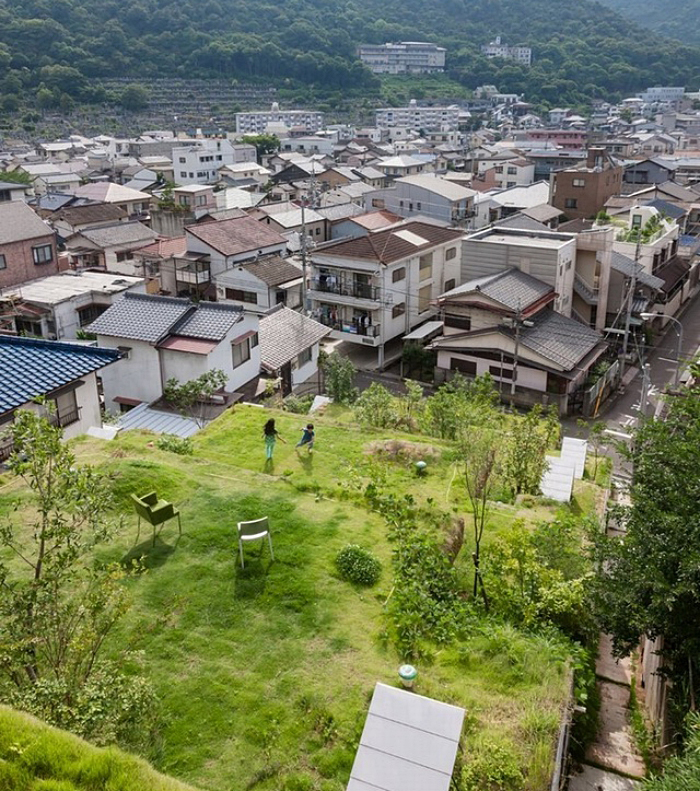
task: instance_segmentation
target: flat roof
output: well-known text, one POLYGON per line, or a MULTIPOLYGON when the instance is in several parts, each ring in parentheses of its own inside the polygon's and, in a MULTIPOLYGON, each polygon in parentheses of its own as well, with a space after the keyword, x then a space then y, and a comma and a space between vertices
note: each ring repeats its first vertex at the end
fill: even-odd
MULTIPOLYGON (((558 249, 571 242, 571 239, 552 238, 544 236, 538 236, 534 237, 528 236, 508 235, 495 233, 480 239, 477 239, 477 241, 495 244, 506 244, 525 247, 544 247, 554 249, 558 249)), ((474 238, 465 240, 471 242, 474 238)))
POLYGON ((123 275, 98 272, 83 272, 74 274, 57 274, 24 284, 5 288, 0 292, 0 296, 5 297, 12 295, 21 297, 24 301, 48 304, 56 304, 80 295, 92 292, 111 294, 118 293, 144 282, 143 278, 123 275))

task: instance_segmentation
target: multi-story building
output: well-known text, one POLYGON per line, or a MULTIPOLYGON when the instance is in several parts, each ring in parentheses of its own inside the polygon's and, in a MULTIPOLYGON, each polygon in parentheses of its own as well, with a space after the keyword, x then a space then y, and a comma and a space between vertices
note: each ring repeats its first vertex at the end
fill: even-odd
POLYGON ((586 163, 576 167, 553 172, 551 179, 551 204, 561 210, 569 219, 592 218, 603 209, 607 200, 621 192, 623 169, 612 160, 606 150, 601 148, 589 148, 586 163))
POLYGON ((379 128, 406 127, 417 131, 422 130, 430 131, 434 130, 445 131, 457 130, 459 123, 460 109, 457 105, 443 106, 418 106, 416 100, 411 99, 408 106, 398 107, 380 108, 375 111, 375 124, 379 128))
POLYGON ((236 133, 241 134, 262 134, 268 131, 268 127, 300 130, 305 134, 314 134, 324 128, 324 116, 322 112, 307 110, 280 110, 278 102, 274 102, 269 111, 240 112, 236 114, 236 133))
POLYGON ((439 294, 456 286, 460 277, 460 251, 462 232, 419 221, 410 221, 349 240, 336 242, 316 250, 312 255, 312 278, 309 293, 314 318, 332 329, 332 337, 377 349, 379 368, 383 367, 385 360, 385 344, 392 339, 403 336, 434 315, 433 303, 439 294))
POLYGON ((675 104, 679 103, 683 100, 685 92, 685 87, 677 87, 657 86, 648 88, 642 93, 638 94, 639 98, 644 102, 648 104, 675 104))
POLYGON ((414 175, 395 180, 392 188, 369 193, 365 197, 365 205, 368 210, 379 207, 404 217, 418 216, 429 217, 447 224, 457 224, 465 221, 471 216, 475 191, 436 176, 426 175, 414 175))
POLYGON ((530 47, 520 45, 514 46, 503 44, 500 35, 495 40, 481 47, 481 51, 488 58, 501 58, 507 60, 511 60, 528 67, 531 65, 532 57, 532 51, 530 47))
POLYGON ((358 49, 358 55, 361 61, 374 73, 387 73, 391 74, 406 73, 428 73, 444 71, 446 50, 433 43, 425 42, 400 42, 377 45, 361 45, 358 49))
POLYGON ((220 168, 242 162, 256 162, 256 148, 251 145, 234 145, 230 141, 221 139, 205 139, 200 141, 194 146, 188 146, 173 148, 173 167, 175 180, 179 185, 194 184, 207 184, 218 180, 220 168))
POLYGON ((21 201, 9 201, 0 205, 0 288, 11 286, 58 272, 58 262, 56 244, 56 234, 28 205, 21 201))

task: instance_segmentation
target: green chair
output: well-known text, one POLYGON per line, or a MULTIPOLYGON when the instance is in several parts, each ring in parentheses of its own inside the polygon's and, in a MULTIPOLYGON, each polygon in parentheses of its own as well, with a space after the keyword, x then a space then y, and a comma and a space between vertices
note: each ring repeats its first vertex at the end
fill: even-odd
POLYGON ((173 504, 165 500, 159 499, 156 492, 153 491, 139 497, 132 493, 131 497, 134 503, 134 507, 138 516, 138 531, 136 541, 137 544, 140 536, 140 530, 141 518, 153 526, 153 545, 154 547, 157 533, 157 528, 166 522, 176 517, 178 521, 179 535, 181 536, 182 532, 181 527, 180 512, 173 504))
POLYGON ((268 538, 270 554, 273 561, 274 557, 268 519, 269 518, 265 517, 257 520, 238 522, 237 526, 239 550, 242 569, 244 567, 243 542, 261 539, 268 538))

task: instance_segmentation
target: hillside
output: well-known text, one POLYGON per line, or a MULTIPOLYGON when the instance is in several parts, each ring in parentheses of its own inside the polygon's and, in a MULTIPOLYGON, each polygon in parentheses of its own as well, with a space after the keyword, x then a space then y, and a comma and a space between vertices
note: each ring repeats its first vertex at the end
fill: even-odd
POLYGON ((671 3, 661 0, 599 0, 605 5, 624 16, 667 37, 674 38, 689 44, 700 45, 700 2, 696 0, 675 0, 671 3))
POLYGON ((647 32, 591 0, 434 0, 428 7, 420 0, 292 0, 281 4, 266 0, 14 0, 0 0, 0 92, 5 110, 14 110, 28 99, 44 107, 106 101, 109 97, 99 80, 110 76, 141 77, 146 85, 150 76, 215 77, 245 81, 256 80, 281 86, 311 86, 313 98, 323 97, 333 106, 350 92, 367 97, 378 95, 380 81, 355 59, 356 44, 406 39, 432 39, 448 48, 447 75, 467 88, 494 82, 503 91, 524 92, 531 101, 580 104, 594 97, 622 96, 658 82, 700 87, 700 48, 682 47, 664 39, 650 40, 647 32), (500 34, 506 42, 532 45, 535 66, 531 69, 484 59, 478 47, 500 34))
POLYGON ((196 791, 193 787, 160 774, 144 761, 114 748, 104 749, 97 748, 71 734, 49 726, 25 713, 0 705, 0 787, 5 791, 35 791, 53 789, 57 791, 133 791, 140 789, 151 791, 196 791))

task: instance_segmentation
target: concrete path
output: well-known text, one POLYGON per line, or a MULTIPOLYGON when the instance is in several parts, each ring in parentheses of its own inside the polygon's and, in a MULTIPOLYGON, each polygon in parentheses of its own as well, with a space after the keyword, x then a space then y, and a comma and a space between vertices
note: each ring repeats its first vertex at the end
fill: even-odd
POLYGON ((637 791, 640 785, 637 781, 622 777, 592 766, 584 766, 582 773, 572 778, 569 783, 568 787, 569 791, 637 791))

